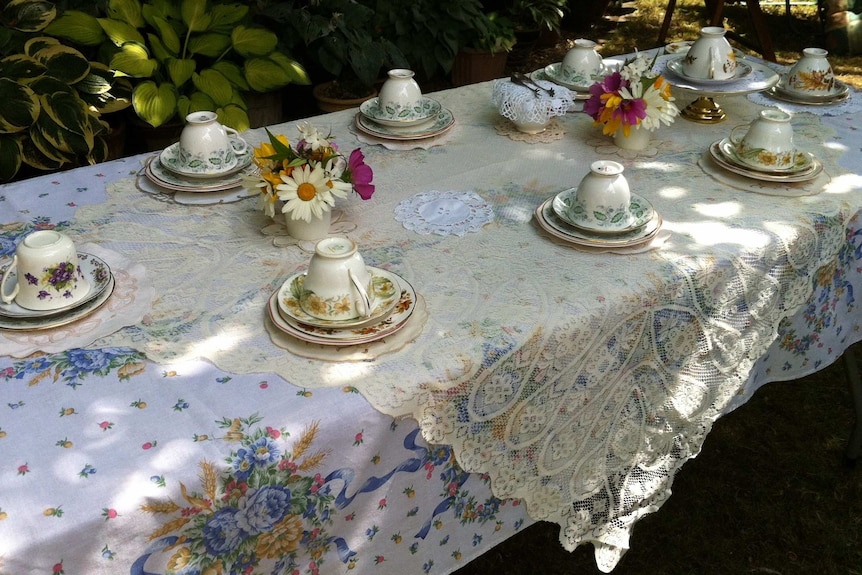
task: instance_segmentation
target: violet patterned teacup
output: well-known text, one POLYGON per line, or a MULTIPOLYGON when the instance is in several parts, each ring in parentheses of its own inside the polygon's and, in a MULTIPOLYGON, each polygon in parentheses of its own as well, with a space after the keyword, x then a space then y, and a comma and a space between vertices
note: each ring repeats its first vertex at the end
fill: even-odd
POLYGON ((6 268, 0 281, 0 296, 6 305, 14 302, 21 307, 32 310, 50 310, 67 306, 81 299, 89 292, 90 286, 79 267, 77 253, 74 243, 66 234, 53 230, 41 230, 29 234, 18 245, 11 264, 6 268), (6 284, 14 271, 16 276, 15 286, 8 294, 6 284))

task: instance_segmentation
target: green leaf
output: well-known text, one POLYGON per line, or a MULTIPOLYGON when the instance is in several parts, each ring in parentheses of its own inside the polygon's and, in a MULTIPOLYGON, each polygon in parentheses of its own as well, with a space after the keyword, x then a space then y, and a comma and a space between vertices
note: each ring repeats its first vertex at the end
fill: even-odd
POLYGON ((61 38, 67 39, 77 44, 92 46, 97 46, 105 40, 105 34, 96 17, 78 10, 67 10, 44 29, 45 33, 61 38))
POLYGON ((16 175, 22 164, 23 148, 19 138, 6 135, 0 134, 0 181, 8 182, 16 175))
POLYGON ((207 0, 182 0, 180 10, 183 21, 191 32, 202 32, 208 29, 212 21, 212 17, 207 8, 207 0))
POLYGON ((212 7, 212 18, 211 29, 221 31, 228 32, 239 22, 246 16, 249 10, 248 6, 235 3, 233 4, 217 4, 212 7))
POLYGON ((41 106, 38 97, 30 87, 19 84, 7 78, 0 78, 0 102, 4 102, 0 109, 0 133, 11 133, 24 131, 34 123, 39 115, 41 106))
POLYGON ((70 85, 75 84, 87 76, 90 72, 90 63, 80 52, 70 47, 58 44, 40 50, 33 56, 46 66, 46 73, 51 76, 70 85))
POLYGON ((240 90, 245 91, 249 90, 248 84, 244 76, 241 68, 233 62, 223 60, 214 64, 211 68, 219 72, 227 78, 233 85, 237 86, 240 90))
POLYGON ((215 103, 209 95, 199 91, 197 91, 192 93, 188 99, 188 107, 184 113, 184 117, 190 113, 200 111, 214 111, 217 107, 215 103))
POLYGON ((97 95, 105 93, 111 90, 114 79, 113 72, 108 69, 106 65, 96 62, 90 63, 90 69, 88 75, 80 81, 75 84, 74 88, 80 93, 97 95))
POLYGON ((60 152, 50 143, 46 140, 41 131, 37 126, 33 126, 29 132, 29 137, 22 141, 22 154, 24 163, 32 167, 42 170, 50 171, 59 169, 63 164, 71 161, 71 154, 60 152))
POLYGON ((278 42, 277 36, 272 32, 264 28, 257 27, 251 28, 241 25, 233 29, 231 36, 232 47, 240 54, 245 57, 266 55, 275 50, 278 42))
POLYGON ((58 39, 46 36, 38 36, 30 38, 26 41, 23 47, 24 49, 24 53, 35 58, 35 54, 41 50, 55 46, 62 45, 58 39))
POLYGON ((46 70, 45 66, 33 57, 22 54, 17 54, 0 59, 0 78, 9 79, 13 78, 17 79, 20 83, 25 84, 43 75, 46 70))
POLYGON ((311 85, 311 80, 306 71, 299 62, 280 52, 274 52, 267 57, 280 66, 288 75, 292 83, 303 85, 311 85))
POLYGON ((180 53, 169 50, 158 36, 152 33, 148 33, 147 37, 150 42, 150 47, 152 54, 158 62, 166 62, 169 58, 178 58, 180 53))
POLYGON ((68 131, 86 138, 88 147, 92 145, 92 133, 90 129, 88 109, 84 101, 73 92, 57 92, 52 94, 47 94, 40 97, 42 108, 40 119, 46 114, 59 126, 68 131))
POLYGON ((191 53, 213 58, 217 58, 222 55, 225 51, 231 47, 231 38, 225 34, 215 33, 205 33, 193 37, 189 42, 188 48, 191 53))
POLYGON ((181 48, 181 41, 176 31, 167 20, 161 17, 153 17, 153 25, 159 33, 159 36, 165 48, 171 52, 174 57, 176 57, 180 54, 181 48))
POLYGON ((177 89, 172 83, 165 83, 158 85, 152 81, 144 81, 136 86, 132 94, 132 104, 137 116, 154 127, 158 127, 175 115, 177 110, 177 89))
POLYGON ((253 58, 245 62, 244 67, 244 73, 249 85, 252 90, 259 92, 266 92, 274 90, 289 84, 291 79, 287 72, 279 65, 275 62, 266 58, 253 58))
POLYGON ((29 33, 41 31, 52 21, 56 18, 56 9, 53 3, 47 1, 31 0, 11 0, 2 10, 3 24, 17 30, 29 33))
POLYGON ((98 18, 97 21, 107 36, 116 46, 121 47, 125 44, 130 42, 134 42, 145 46, 145 41, 143 35, 133 26, 123 21, 109 18, 98 18))
POLYGON ((232 104, 217 110, 219 122, 240 132, 244 132, 250 128, 250 122, 247 114, 245 110, 238 106, 232 104))
POLYGON ((170 58, 164 63, 169 75, 169 76, 174 85, 179 87, 186 83, 192 76, 195 70, 196 64, 195 60, 187 59, 182 59, 170 58))
POLYGON ((126 23, 135 28, 144 28, 145 22, 142 13, 141 3, 137 0, 110 0, 108 4, 108 15, 112 18, 126 23))
POLYGON ((230 100, 232 95, 233 89, 227 78, 215 70, 211 69, 206 69, 197 74, 192 74, 192 82, 198 90, 206 94, 219 106, 226 105, 230 100))
POLYGON ((129 76, 139 78, 150 78, 158 68, 158 62, 150 58, 145 46, 132 42, 123 45, 120 51, 113 56, 110 63, 110 67, 129 76))

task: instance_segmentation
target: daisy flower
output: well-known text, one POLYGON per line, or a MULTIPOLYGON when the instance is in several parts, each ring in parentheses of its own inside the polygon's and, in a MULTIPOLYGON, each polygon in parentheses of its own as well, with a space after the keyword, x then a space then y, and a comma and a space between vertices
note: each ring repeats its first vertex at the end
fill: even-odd
POLYGON ((334 199, 323 166, 317 166, 313 168, 307 164, 300 168, 294 169, 290 176, 282 176, 283 183, 279 184, 276 188, 279 199, 285 202, 281 212, 292 215, 292 219, 302 219, 309 223, 315 217, 321 217, 323 213, 334 205, 334 199))

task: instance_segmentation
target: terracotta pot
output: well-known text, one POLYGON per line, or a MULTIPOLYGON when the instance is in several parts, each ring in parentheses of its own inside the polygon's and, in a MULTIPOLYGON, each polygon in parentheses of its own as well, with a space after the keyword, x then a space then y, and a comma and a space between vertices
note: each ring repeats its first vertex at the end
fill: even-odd
POLYGON ((318 108, 323 112, 334 112, 359 107, 365 101, 377 96, 376 90, 364 97, 350 98, 345 99, 332 96, 330 92, 336 81, 330 81, 315 86, 313 90, 313 94, 317 102, 318 108))
POLYGON ((505 76, 505 71, 508 58, 508 53, 504 51, 493 53, 464 48, 456 56, 452 68, 452 82, 455 87, 501 78, 505 76))

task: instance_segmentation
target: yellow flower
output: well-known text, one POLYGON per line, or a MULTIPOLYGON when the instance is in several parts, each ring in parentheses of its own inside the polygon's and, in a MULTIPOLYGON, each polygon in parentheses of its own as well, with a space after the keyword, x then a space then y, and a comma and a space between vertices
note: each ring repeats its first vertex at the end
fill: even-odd
POLYGON ((261 534, 257 541, 256 549, 255 550, 258 555, 265 558, 277 558, 287 554, 297 549, 303 533, 303 526, 300 518, 294 515, 288 515, 273 527, 272 531, 261 534))
POLYGON ((168 569, 172 571, 179 571, 187 565, 191 557, 191 553, 189 549, 185 547, 182 547, 175 552, 168 562, 168 569))

